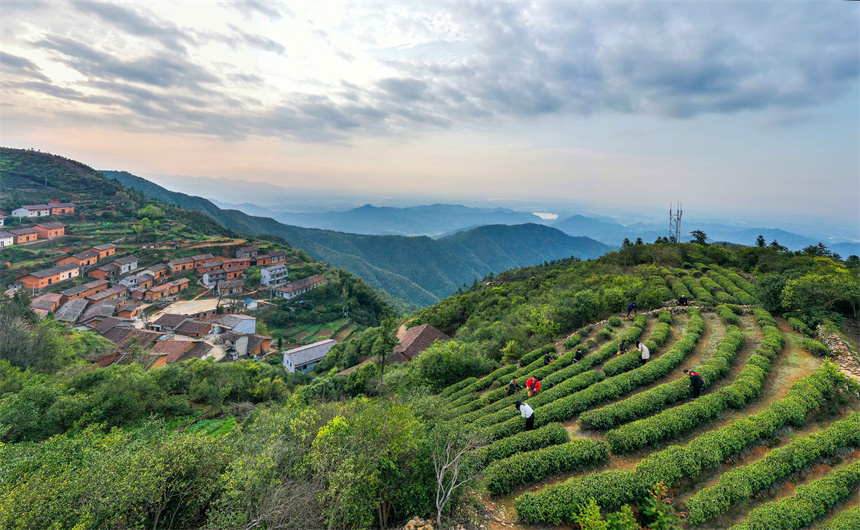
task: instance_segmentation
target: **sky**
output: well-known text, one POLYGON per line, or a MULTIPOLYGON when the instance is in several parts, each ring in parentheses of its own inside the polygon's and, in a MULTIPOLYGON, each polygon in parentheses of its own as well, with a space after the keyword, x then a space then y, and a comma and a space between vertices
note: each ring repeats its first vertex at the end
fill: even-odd
POLYGON ((858 2, 810 1, 452 3, 223 1, 88 2, 0 0, 0 145, 33 148, 66 156, 100 169, 121 169, 132 173, 245 180, 316 192, 408 198, 410 203, 449 200, 542 204, 570 202, 666 211, 669 201, 684 201, 685 211, 826 219, 860 227, 860 6, 858 2))

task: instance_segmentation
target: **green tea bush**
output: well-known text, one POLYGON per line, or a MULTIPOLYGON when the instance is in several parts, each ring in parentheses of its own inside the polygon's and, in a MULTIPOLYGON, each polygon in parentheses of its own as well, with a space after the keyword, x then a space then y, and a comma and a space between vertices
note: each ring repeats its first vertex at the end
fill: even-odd
POLYGON ((763 332, 764 336, 761 345, 742 370, 734 383, 712 394, 704 395, 697 400, 624 425, 608 432, 606 438, 615 454, 627 452, 674 438, 705 422, 713 420, 729 408, 740 408, 759 394, 770 369, 770 364, 778 355, 784 345, 784 339, 778 329, 771 327, 766 327, 763 332))
POLYGON ((739 320, 736 314, 728 307, 724 305, 720 305, 716 307, 716 311, 718 315, 725 324, 738 325, 739 320))
MULTIPOLYGON (((628 422, 665 410, 666 406, 671 405, 689 396, 688 379, 685 375, 677 379, 613 404, 584 412, 579 419, 581 425, 587 428, 604 430, 611 429, 628 422)), ((709 387, 727 375, 736 356, 744 344, 745 338, 744 334, 734 327, 730 327, 708 362, 698 370, 705 380, 705 388, 709 387)))
POLYGON ((563 424, 557 423, 552 423, 540 428, 529 431, 524 431, 512 436, 497 441, 473 452, 468 459, 471 465, 478 469, 482 468, 491 463, 521 453, 529 452, 555 445, 569 442, 569 435, 563 424))
POLYGON ((611 339, 613 335, 612 329, 609 326, 598 331, 597 335, 607 340, 611 339))
POLYGON ((521 495, 515 502, 515 508, 520 519, 527 524, 548 523, 553 524, 574 521, 579 508, 592 498, 605 509, 614 510, 647 494, 647 488, 660 482, 671 485, 678 479, 698 476, 703 470, 715 467, 728 457, 772 435, 779 429, 787 425, 800 426, 805 422, 808 414, 832 397, 838 389, 851 381, 831 363, 825 363, 822 367, 793 385, 786 397, 774 403, 766 410, 753 416, 736 420, 721 429, 700 435, 684 446, 671 446, 648 457, 639 463, 634 471, 613 470, 576 477, 559 484, 549 486, 538 492, 521 495))
POLYGON ((608 324, 613 327, 620 327, 622 323, 621 319, 617 316, 613 316, 608 319, 608 324))
POLYGON ((720 271, 715 268, 710 269, 707 274, 707 275, 740 303, 744 305, 756 304, 755 298, 751 293, 746 291, 737 285, 720 271))
MULTIPOLYGON (((454 407, 457 406, 456 400, 488 387, 501 377, 516 370, 516 365, 506 365, 499 368, 449 396, 449 399, 454 407)), ((477 396, 470 396, 474 400, 477 396)))
POLYGON ((657 316, 658 322, 667 324, 668 325, 672 324, 673 320, 673 314, 668 311, 658 311, 657 316))
POLYGON ((683 282, 674 276, 667 277, 667 281, 674 295, 678 298, 682 296, 686 296, 688 300, 694 299, 691 293, 684 284, 683 282))
POLYGON ((574 334, 563 342, 565 349, 572 349, 576 347, 582 340, 581 336, 578 334, 574 334))
POLYGON ((858 506, 845 510, 822 522, 819 526, 819 530, 857 530, 860 526, 860 506, 858 506))
POLYGON ((496 461, 485 469, 485 484, 489 493, 493 496, 508 494, 515 488, 543 478, 553 474, 577 470, 584 466, 608 460, 608 446, 604 442, 591 440, 586 438, 578 438, 566 443, 547 447, 534 451, 517 454, 505 459, 496 461))
POLYGON ((797 487, 795 495, 767 503, 752 510, 746 520, 732 527, 731 530, 792 530, 804 528, 828 511, 832 506, 846 498, 854 492, 860 484, 860 460, 841 468, 820 479, 797 487))
POLYGON ((768 311, 760 308, 753 309, 753 314, 756 321, 757 325, 763 328, 766 326, 778 327, 776 322, 768 311))
POLYGON ((700 285, 699 280, 691 276, 685 276, 682 281, 692 293, 692 298, 704 304, 712 306, 716 305, 716 301, 710 293, 700 285))
MULTIPOLYGON (((634 341, 631 345, 631 351, 611 359, 604 364, 603 370, 606 375, 611 377, 635 368, 641 365, 641 357, 639 351, 633 347, 634 341)), ((659 323, 647 340, 643 341, 653 356, 656 352, 658 347, 665 343, 671 331, 669 325, 664 323, 659 323)))
POLYGON ((453 394, 463 389, 471 384, 476 382, 479 379, 475 377, 471 377, 458 382, 453 384, 449 386, 442 390, 441 395, 443 397, 449 397, 453 394))
POLYGON ((757 493, 782 480, 822 457, 832 455, 840 448, 860 445, 860 414, 854 413, 845 419, 834 423, 821 433, 814 433, 797 439, 785 446, 769 452, 764 459, 753 462, 748 465, 731 469, 722 475, 716 485, 702 490, 695 494, 687 503, 691 524, 698 526, 728 511, 733 504, 748 499, 757 493))
POLYGON ((831 354, 830 350, 817 340, 808 337, 803 339, 801 343, 803 348, 804 349, 811 354, 818 357, 828 356, 831 354))
POLYGON ((797 332, 810 337, 814 335, 814 332, 805 323, 798 319, 793 317, 789 317, 788 322, 792 329, 797 332))

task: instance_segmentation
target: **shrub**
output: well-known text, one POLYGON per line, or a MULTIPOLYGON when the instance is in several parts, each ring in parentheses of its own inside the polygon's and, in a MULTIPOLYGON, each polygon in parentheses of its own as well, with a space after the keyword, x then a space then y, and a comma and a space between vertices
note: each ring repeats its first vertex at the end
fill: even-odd
POLYGON ((814 332, 805 323, 798 319, 793 317, 789 317, 788 322, 792 329, 797 332, 809 336, 813 336, 814 332))
POLYGON ((598 331, 597 335, 607 340, 611 339, 613 335, 611 328, 607 327, 598 331))
POLYGON ((753 312, 757 325, 763 328, 766 326, 778 327, 776 322, 768 311, 760 308, 754 308, 753 312))
POLYGON ((824 477, 808 484, 798 486, 795 495, 767 503, 752 510, 746 520, 732 527, 732 530, 793 530, 803 528, 825 513, 835 504, 851 495, 860 483, 860 460, 836 470, 824 477))
POLYGON ((587 350, 592 350, 598 346, 597 342, 594 338, 590 338, 585 341, 584 346, 585 346, 587 350))
POLYGON ((804 349, 811 354, 818 357, 828 356, 831 354, 830 350, 817 340, 810 338, 804 338, 801 343, 803 348, 804 349))
POLYGON ((542 523, 559 524, 573 520, 579 508, 591 498, 606 509, 613 510, 646 494, 648 486, 662 482, 670 485, 680 478, 698 476, 703 470, 717 466, 725 459, 764 438, 768 437, 787 424, 799 426, 805 421, 808 413, 821 405, 830 398, 836 389, 850 382, 832 363, 826 363, 821 368, 793 385, 786 397, 772 404, 769 409, 753 416, 736 420, 725 427, 699 436, 683 447, 671 446, 646 458, 638 464, 635 471, 612 470, 571 479, 562 483, 547 487, 539 492, 524 494, 516 499, 515 508, 520 519, 527 524, 542 523))
POLYGON ((494 462, 485 471, 487 489, 492 496, 504 495, 511 492, 515 487, 530 483, 553 474, 576 470, 586 465, 608 460, 608 447, 606 443, 585 438, 578 438, 566 443, 551 446, 531 452, 517 454, 505 459, 494 462))
MULTIPOLYGON (((677 379, 613 404, 594 410, 587 411, 580 416, 580 424, 587 428, 606 430, 634 420, 664 410, 665 407, 689 396, 688 379, 683 376, 677 379)), ((728 373, 735 357, 742 347, 745 340, 744 334, 736 328, 730 327, 707 364, 697 369, 706 381, 706 388, 714 384, 728 373)))
POLYGON ((620 327, 622 323, 621 319, 617 316, 613 316, 608 319, 608 324, 613 327, 620 327))
POLYGON ((657 314, 658 322, 667 324, 668 325, 672 323, 673 319, 672 313, 668 311, 659 311, 657 314))
POLYGON ((568 442, 569 438, 568 433, 563 424, 557 423, 552 423, 538 429, 521 432, 515 435, 497 441, 489 445, 476 450, 469 458, 470 463, 477 468, 482 468, 491 463, 521 453, 529 452, 551 446, 568 442))
POLYGON ((725 324, 737 325, 739 320, 737 316, 730 308, 725 305, 720 305, 716 307, 716 311, 718 315, 725 324))
POLYGON ((478 380, 476 377, 471 377, 458 382, 453 384, 449 386, 442 390, 441 395, 443 397, 448 397, 462 389, 474 383, 478 380))
POLYGON ((819 527, 820 530, 855 530, 860 528, 860 505, 843 511, 824 521, 819 527))
POLYGON ((567 349, 572 349, 578 345, 582 340, 580 334, 575 334, 564 341, 563 346, 567 349))
POLYGON ((845 419, 831 424, 825 431, 798 438, 786 446, 769 452, 764 459, 753 462, 748 465, 731 469, 721 476, 717 485, 699 491, 687 503, 691 524, 698 526, 728 511, 733 504, 747 499, 812 463, 823 456, 832 455, 839 448, 860 445, 860 414, 855 413, 845 419))
POLYGON ((615 453, 623 453, 673 438, 705 422, 713 419, 729 408, 740 408, 760 393, 772 362, 783 348, 784 340, 778 329, 768 326, 764 331, 762 343, 743 369, 734 383, 712 394, 704 395, 697 400, 659 413, 653 416, 624 425, 608 432, 606 438, 615 453))

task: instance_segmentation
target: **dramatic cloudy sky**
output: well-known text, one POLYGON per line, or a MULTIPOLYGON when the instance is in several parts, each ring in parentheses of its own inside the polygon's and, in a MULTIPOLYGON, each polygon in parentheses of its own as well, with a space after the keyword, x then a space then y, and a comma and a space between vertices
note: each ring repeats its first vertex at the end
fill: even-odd
POLYGON ((121 168, 132 172, 234 178, 301 188, 467 199, 551 199, 651 206, 664 210, 669 200, 684 200, 686 207, 712 211, 807 214, 856 221, 858 213, 858 92, 860 7, 857 2, 827 1, 721 2, 373 3, 242 1, 81 2, 0 0, 2 120, 0 143, 7 146, 34 147, 72 157, 99 168, 121 168))

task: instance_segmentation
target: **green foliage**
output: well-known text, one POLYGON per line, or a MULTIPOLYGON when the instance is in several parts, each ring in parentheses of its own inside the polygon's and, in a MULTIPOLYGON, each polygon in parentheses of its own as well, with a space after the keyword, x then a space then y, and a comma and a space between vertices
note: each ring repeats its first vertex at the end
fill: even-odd
POLYGON ((566 339, 563 343, 564 348, 569 350, 574 348, 580 343, 582 339, 579 334, 575 334, 570 337, 566 339))
POLYGON ((609 530, 611 525, 602 518, 600 508, 594 500, 595 499, 590 499, 588 503, 580 509, 576 516, 575 521, 579 525, 582 530, 609 530))
POLYGON ((533 524, 542 522, 556 524, 573 520, 579 508, 592 498, 600 505, 612 510, 644 496, 650 484, 661 482, 668 484, 685 477, 696 477, 704 470, 717 466, 723 460, 764 438, 771 436, 785 425, 802 425, 808 413, 833 397, 835 392, 850 381, 833 366, 828 363, 814 373, 794 384, 784 399, 775 402, 766 410, 756 415, 736 420, 721 429, 700 435, 683 447, 671 446, 642 460, 633 471, 612 470, 574 478, 559 484, 547 487, 537 493, 527 493, 517 498, 514 505, 522 522, 533 524))
POLYGON ((621 319, 617 316, 613 316, 608 319, 608 324, 613 327, 620 327, 622 323, 621 319))
POLYGON ((787 320, 792 329, 799 333, 812 337, 814 333, 810 327, 800 320, 790 316, 787 320))
POLYGON ((449 386, 442 390, 443 391, 439 394, 443 397, 449 397, 454 394, 472 384, 477 381, 477 377, 471 377, 455 383, 449 386))
POLYGON ((824 521, 819 527, 822 530, 855 530, 860 527, 860 506, 847 509, 824 521))
POLYGON ((759 394, 770 369, 770 364, 778 355, 784 344, 784 339, 777 328, 768 327, 763 330, 762 343, 739 374, 735 382, 712 394, 705 395, 694 401, 619 427, 607 433, 606 438, 615 454, 633 451, 639 448, 673 438, 705 422, 713 420, 729 408, 740 408, 759 394))
POLYGON ((794 530, 806 527, 817 518, 825 514, 833 505, 851 495, 860 484, 860 461, 856 461, 808 484, 798 486, 795 495, 767 503, 752 510, 746 520, 732 527, 732 530, 794 530))
POLYGON ((309 458, 315 472, 320 474, 326 484, 321 496, 326 524, 331 527, 365 528, 378 523, 385 528, 392 512, 405 515, 403 508, 409 503, 406 497, 419 493, 420 485, 432 483, 427 466, 421 466, 427 456, 422 454, 423 426, 412 414, 409 407, 381 401, 355 400, 348 403, 340 413, 319 430, 313 442, 309 458), (403 488, 404 483, 411 484, 410 489, 403 488))
POLYGON ((828 356, 831 354, 830 350, 826 347, 820 342, 814 339, 806 337, 802 340, 801 344, 804 349, 811 354, 818 357, 828 356))
POLYGON ((745 466, 733 468, 722 475, 717 485, 706 488, 696 493, 687 503, 691 524, 698 526, 724 513, 737 503, 745 500, 807 466, 812 464, 822 457, 832 455, 840 448, 860 445, 860 413, 854 413, 845 419, 834 423, 821 433, 815 433, 796 439, 786 446, 771 451, 762 459, 745 466))
POLYGON ((657 314, 658 322, 666 324, 671 325, 673 321, 672 313, 668 311, 659 311, 657 314))
POLYGON ((487 371, 491 366, 490 361, 475 356, 455 340, 442 342, 437 341, 419 355, 411 364, 418 378, 435 388, 442 388, 465 378, 471 377, 487 371))
POLYGON ((675 516, 672 507, 664 502, 668 495, 668 488, 661 482, 656 485, 654 489, 649 491, 640 508, 643 515, 648 520, 648 528, 655 530, 675 530, 679 529, 680 518, 675 516))
MULTIPOLYGON (((688 379, 685 375, 677 379, 613 404, 597 409, 586 411, 580 417, 580 424, 588 428, 604 430, 614 428, 624 423, 662 411, 668 406, 689 396, 688 379)), ((730 328, 707 363, 698 369, 706 382, 706 387, 714 384, 728 373, 736 355, 744 344, 744 334, 735 328, 730 328)))
POLYGON ((738 318, 736 314, 730 308, 725 305, 720 305, 716 307, 716 311, 720 318, 725 324, 736 325, 738 324, 738 318))
POLYGON ((608 457, 608 446, 603 442, 582 438, 577 438, 569 442, 515 455, 495 462, 485 469, 485 483, 490 495, 497 496, 508 494, 516 487, 539 480, 550 475, 580 469, 584 466, 606 461, 608 457))
POLYGON ((521 432, 483 447, 473 452, 470 456, 470 465, 476 468, 482 468, 491 463, 500 460, 522 453, 527 454, 539 449, 568 442, 569 438, 567 431, 563 424, 557 423, 552 423, 538 429, 521 432))

